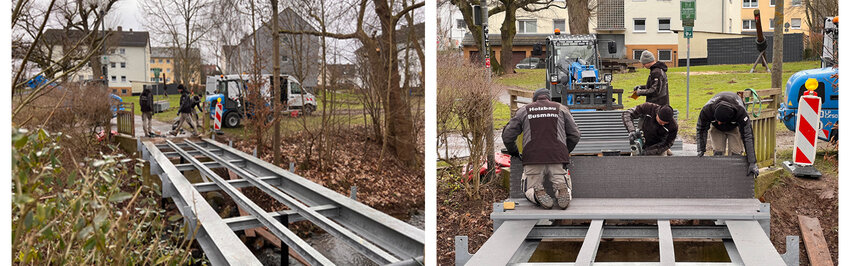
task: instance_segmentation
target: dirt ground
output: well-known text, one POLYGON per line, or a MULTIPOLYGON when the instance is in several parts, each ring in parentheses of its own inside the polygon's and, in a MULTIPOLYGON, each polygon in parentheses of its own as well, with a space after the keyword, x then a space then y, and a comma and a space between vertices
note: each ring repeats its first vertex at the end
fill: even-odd
MULTIPOLYGON (((819 179, 805 179, 793 177, 783 172, 780 181, 767 191, 761 200, 771 204, 771 239, 780 254, 785 252, 785 236, 792 235, 801 236, 800 249, 801 265, 810 265, 806 253, 799 227, 798 215, 803 215, 818 218, 831 254, 833 262, 837 264, 838 250, 838 177, 837 172, 833 170, 824 170, 825 167, 819 165, 818 167, 824 175, 819 179)), ((831 164, 832 169, 837 169, 837 159, 825 159, 820 153, 817 160, 822 160, 821 165, 831 164)))
POLYGON ((481 187, 481 198, 477 200, 469 199, 463 189, 445 183, 444 180, 438 180, 438 212, 437 216, 438 250, 438 265, 455 265, 454 238, 458 236, 467 235, 469 239, 470 254, 476 252, 490 236, 493 230, 492 223, 488 215, 492 212, 492 203, 508 198, 508 192, 502 187, 495 184, 486 184, 481 187))

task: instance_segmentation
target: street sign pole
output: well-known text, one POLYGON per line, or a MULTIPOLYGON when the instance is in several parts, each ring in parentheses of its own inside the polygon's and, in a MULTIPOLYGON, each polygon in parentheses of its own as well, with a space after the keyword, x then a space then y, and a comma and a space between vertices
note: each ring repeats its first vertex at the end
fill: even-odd
POLYGON ((684 30, 683 33, 684 39, 685 37, 687 41, 686 68, 686 119, 689 119, 689 112, 690 108, 689 103, 690 93, 689 95, 690 81, 690 39, 693 38, 693 29, 696 12, 695 4, 695 0, 682 0, 680 3, 680 12, 684 30))

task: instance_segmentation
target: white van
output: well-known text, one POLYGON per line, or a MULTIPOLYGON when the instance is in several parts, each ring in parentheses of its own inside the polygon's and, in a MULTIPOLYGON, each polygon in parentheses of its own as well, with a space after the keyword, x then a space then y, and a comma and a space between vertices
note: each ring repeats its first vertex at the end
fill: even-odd
MULTIPOLYGON (((280 102, 285 104, 286 111, 297 110, 302 110, 305 114, 309 115, 316 110, 317 102, 315 95, 304 89, 296 78, 290 75, 280 75, 281 87, 279 92, 280 102)), ((253 79, 250 74, 227 74, 229 75, 208 76, 206 84, 206 94, 210 95, 219 93, 218 86, 218 81, 224 79, 231 80, 236 79, 240 79, 248 83, 253 79)), ((269 91, 272 81, 272 74, 262 74, 263 84, 262 92, 266 97, 270 96, 269 91)), ((241 94, 239 91, 230 90, 228 94, 241 94)), ((228 97, 233 98, 238 95, 228 95, 228 97)))

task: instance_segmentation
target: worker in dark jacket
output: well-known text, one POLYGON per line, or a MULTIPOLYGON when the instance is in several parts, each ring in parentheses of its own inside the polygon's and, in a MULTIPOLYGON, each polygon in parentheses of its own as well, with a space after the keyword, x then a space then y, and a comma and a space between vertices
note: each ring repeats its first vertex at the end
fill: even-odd
POLYGON ((153 137, 154 135, 151 128, 151 121, 153 113, 153 93, 149 87, 145 87, 139 97, 139 103, 142 114, 142 121, 143 129, 145 136, 149 137, 153 137))
POLYGON ((740 155, 745 150, 749 166, 748 175, 755 177, 759 174, 758 170, 754 148, 754 139, 751 121, 741 98, 735 92, 721 92, 710 99, 704 106, 701 111, 696 125, 697 137, 697 148, 698 156, 703 156, 706 150, 706 143, 707 135, 711 135, 713 148, 715 156, 723 155, 727 148, 730 155, 740 155))
POLYGON ((629 139, 632 140, 636 139, 638 135, 634 126, 633 119, 639 119, 638 127, 641 131, 644 138, 643 149, 645 155, 667 155, 667 151, 671 148, 677 136, 678 130, 678 126, 673 114, 673 110, 669 105, 662 106, 652 103, 644 103, 623 112, 622 119, 629 133, 629 139))
POLYGON ((669 105, 668 85, 668 81, 666 73, 668 67, 662 62, 657 61, 652 53, 646 50, 641 53, 640 62, 644 67, 650 69, 650 73, 645 85, 639 85, 634 88, 634 93, 638 96, 646 96, 646 102, 650 102, 662 106, 669 105))
POLYGON ((171 134, 175 136, 179 133, 178 132, 182 127, 183 123, 187 123, 189 126, 193 136, 197 136, 198 135, 195 129, 195 125, 192 117, 194 102, 191 97, 189 93, 181 83, 178 87, 178 91, 181 95, 180 99, 180 103, 178 111, 179 119, 176 125, 176 128, 173 129, 171 134))
POLYGON ((502 138, 509 154, 523 160, 523 189, 528 200, 547 209, 553 208, 554 203, 552 197, 546 192, 543 186, 544 179, 548 179, 553 185, 558 206, 562 209, 567 208, 571 199, 571 182, 567 167, 570 152, 574 149, 580 139, 580 133, 568 108, 558 103, 550 101, 550 91, 544 88, 536 91, 533 95, 533 102, 519 109, 503 131, 502 138), (523 133, 522 142, 523 151, 521 155, 516 144, 517 137, 523 133))

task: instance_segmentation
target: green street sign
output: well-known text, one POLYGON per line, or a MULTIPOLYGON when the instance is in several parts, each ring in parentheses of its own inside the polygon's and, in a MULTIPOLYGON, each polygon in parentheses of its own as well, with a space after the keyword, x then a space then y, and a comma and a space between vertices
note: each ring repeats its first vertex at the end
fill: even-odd
POLYGON ((153 71, 155 78, 157 78, 158 79, 160 74, 162 70, 161 68, 152 68, 151 70, 153 71))
POLYGON ((693 38, 693 27, 689 26, 685 26, 684 29, 684 38, 691 39, 689 38, 693 38))
POLYGON ((687 20, 694 21, 696 16, 695 2, 694 0, 683 0, 680 2, 681 12, 681 20, 682 18, 683 22, 687 20))

